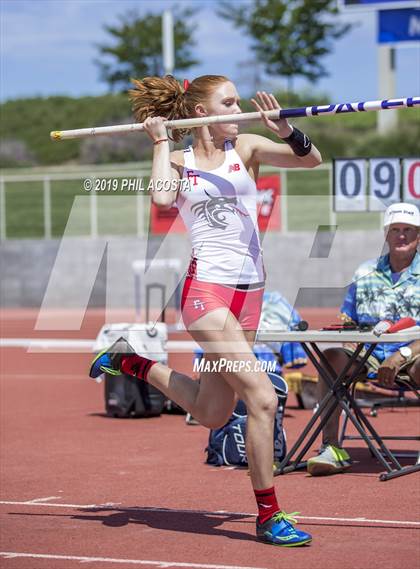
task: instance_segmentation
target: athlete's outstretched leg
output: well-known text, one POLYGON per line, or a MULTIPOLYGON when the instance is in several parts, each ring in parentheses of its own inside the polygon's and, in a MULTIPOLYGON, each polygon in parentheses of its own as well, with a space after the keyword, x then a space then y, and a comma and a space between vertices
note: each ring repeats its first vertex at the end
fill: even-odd
POLYGON ((242 371, 234 371, 240 367, 232 365, 232 372, 221 366, 221 375, 234 391, 247 405, 247 427, 246 448, 251 480, 258 506, 257 529, 257 538, 270 544, 292 546, 304 545, 312 540, 311 536, 293 526, 295 520, 280 510, 275 493, 273 473, 273 446, 274 420, 278 403, 274 388, 267 374, 258 370, 257 361, 252 349, 252 345, 255 338, 255 332, 242 330, 233 314, 226 309, 221 308, 207 314, 195 322, 188 331, 201 346, 211 341, 212 350, 228 362, 243 364, 242 371), (223 332, 220 337, 220 321, 224 321, 223 332))
POLYGON ((253 334, 248 333, 248 338, 236 319, 227 308, 218 308, 195 321, 189 329, 190 334, 205 349, 205 357, 213 360, 223 358, 226 362, 246 364, 241 371, 236 371, 239 366, 232 366, 232 371, 227 371, 220 367, 220 374, 203 374, 198 382, 163 365, 137 355, 128 355, 122 359, 122 371, 146 380, 160 390, 194 416, 203 424, 211 428, 222 426, 231 415, 235 402, 235 393, 246 403, 248 412, 246 446, 251 478, 259 510, 257 521, 257 535, 260 540, 273 544, 291 546, 302 545, 311 541, 311 536, 294 528, 292 519, 280 511, 275 494, 273 479, 273 442, 274 420, 277 404, 277 397, 271 382, 266 374, 257 370, 256 359, 248 342, 252 340, 253 334), (247 371, 247 363, 251 368, 247 371))
MULTIPOLYGON (((200 374, 199 380, 195 380, 188 376, 172 369, 165 365, 134 353, 131 346, 122 338, 113 345, 96 356, 91 364, 90 377, 96 377, 104 372, 114 375, 126 374, 148 382, 159 390, 193 416, 204 426, 211 428, 217 428, 223 426, 231 416, 236 403, 236 396, 232 388, 224 379, 221 374, 212 372, 204 372, 200 374)), ((212 353, 205 357, 211 363, 219 359, 219 354, 212 353)), ((219 332, 219 341, 221 337, 219 332)))

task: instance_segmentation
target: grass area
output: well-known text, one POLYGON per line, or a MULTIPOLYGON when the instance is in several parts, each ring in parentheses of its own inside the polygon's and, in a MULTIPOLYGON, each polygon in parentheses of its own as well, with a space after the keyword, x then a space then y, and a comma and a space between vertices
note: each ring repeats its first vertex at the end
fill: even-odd
POLYGON ((51 203, 52 237, 61 237, 66 229, 67 235, 86 235, 90 234, 90 214, 87 200, 89 199, 88 194, 82 188, 81 180, 53 180, 51 183, 51 203), (75 208, 71 216, 73 205, 79 203, 76 201, 79 196, 81 198, 80 207, 75 208))
POLYGON ((137 235, 137 221, 138 209, 140 215, 145 216, 147 196, 139 196, 134 195, 114 195, 100 196, 98 203, 98 235, 111 235, 116 236, 133 235, 137 235))
POLYGON ((10 182, 5 185, 6 219, 6 234, 8 238, 40 238, 44 236, 43 192, 43 184, 40 182, 32 182, 30 188, 27 182, 10 182))
MULTIPOLYGON (((118 178, 118 192, 96 192, 96 201, 92 193, 84 191, 83 184, 85 177, 89 177, 88 172, 79 172, 80 179, 50 180, 51 224, 51 237, 60 238, 64 233, 68 236, 82 236, 91 234, 91 207, 97 207, 97 236, 135 235, 147 231, 150 206, 150 200, 147 193, 121 192, 122 178, 125 174, 120 165, 108 165, 107 172, 114 171, 116 177, 100 177, 106 183, 118 178)), ((287 226, 289 231, 315 231, 319 227, 337 223, 341 229, 377 229, 380 223, 380 214, 367 212, 353 213, 338 213, 334 216, 331 212, 332 201, 330 183, 330 170, 324 167, 318 170, 287 170, 286 185, 287 204, 287 226)), ((6 231, 7 238, 44 238, 44 193, 42 180, 36 181, 17 182, 5 180, 6 216, 7 220, 6 231)), ((147 187, 150 178, 143 176, 143 187, 147 187)), ((270 169, 264 168, 262 175, 268 173, 270 169)), ((44 174, 52 174, 51 170, 44 170, 44 174)), ((99 178, 100 172, 95 169, 95 173, 99 178)), ((41 174, 37 168, 36 176, 41 174)), ((77 177, 77 169, 73 174, 77 177)))
MULTIPOLYGON (((143 228, 148 227, 149 203, 147 193, 98 192, 92 197, 92 192, 86 192, 83 187, 84 177, 79 179, 50 181, 51 237, 60 238, 64 233, 68 236, 83 236, 91 234, 91 207, 94 207, 93 201, 95 197, 97 214, 97 235, 136 235, 143 228)), ((4 182, 5 193, 6 215, 6 235, 8 239, 31 238, 45 238, 44 215, 44 186, 43 181, 21 181, 17 182, 8 180, 4 182)), ((146 188, 150 178, 143 178, 143 184, 146 188)), ((115 178, 102 177, 103 180, 112 182, 115 178)), ((120 186, 121 178, 117 177, 120 186)))
POLYGON ((311 171, 309 172, 292 170, 287 173, 287 205, 288 213, 287 220, 289 230, 297 230, 299 231, 312 230, 320 225, 330 225, 330 200, 329 173, 327 170, 311 171))

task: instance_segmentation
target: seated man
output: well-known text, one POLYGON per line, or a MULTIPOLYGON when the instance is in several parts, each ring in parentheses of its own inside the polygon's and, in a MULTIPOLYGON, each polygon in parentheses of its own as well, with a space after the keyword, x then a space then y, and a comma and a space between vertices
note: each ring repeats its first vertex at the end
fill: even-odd
MULTIPOLYGON (((383 320, 397 321, 404 317, 413 317, 419 325, 420 313, 420 256, 417 250, 420 239, 420 216, 418 208, 413 204, 399 203, 388 206, 384 218, 384 226, 389 253, 374 260, 364 263, 357 269, 341 308, 343 319, 361 325, 374 325, 383 320)), ((420 340, 409 344, 378 344, 367 361, 365 370, 368 378, 377 376, 377 380, 388 387, 392 386, 398 374, 404 374, 420 386, 420 340)), ((338 446, 339 419, 341 408, 337 407, 324 427, 322 435, 322 446, 318 455, 308 460, 307 468, 310 475, 326 475, 341 472, 350 467, 350 457, 346 451, 338 446)), ((338 373, 347 365, 349 354, 354 353, 354 346, 346 344, 341 348, 331 348, 324 352, 333 369, 338 373)), ((326 383, 320 378, 319 383, 319 400, 322 400, 328 391, 326 383)))

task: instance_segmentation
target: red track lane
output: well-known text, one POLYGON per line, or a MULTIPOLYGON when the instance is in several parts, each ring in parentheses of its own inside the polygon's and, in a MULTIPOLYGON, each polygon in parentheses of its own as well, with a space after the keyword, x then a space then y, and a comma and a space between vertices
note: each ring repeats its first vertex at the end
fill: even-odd
MULTIPOLYGON (((1 530, 0 551, 47 555, 188 563, 196 569, 208 564, 242 567, 305 569, 309 567, 355 569, 376 565, 384 569, 400 566, 414 569, 420 562, 419 539, 420 525, 391 523, 385 521, 418 521, 420 488, 416 474, 386 482, 378 481, 379 467, 361 443, 349 443, 350 451, 357 462, 350 473, 329 478, 312 478, 301 472, 275 478, 275 482, 282 507, 289 512, 299 510, 302 516, 301 526, 315 536, 312 546, 296 549, 276 548, 257 543, 253 538, 255 517, 240 514, 256 511, 247 471, 216 468, 204 465, 204 451, 208 434, 205 428, 186 426, 182 417, 166 415, 155 419, 121 420, 103 417, 103 387, 85 378, 90 354, 27 354, 23 349, 1 349, 0 353, 2 372, 0 387, 1 405, 1 501, 20 504, 0 504, 1 530), (21 504, 27 500, 50 498, 46 503, 68 505, 63 507, 21 504), (83 505, 99 505, 113 502, 112 507, 82 509, 83 505), (211 514, 222 509, 229 514, 211 514), (361 517, 371 521, 350 521, 361 517), (333 520, 309 519, 325 517, 333 520)), ((415 410, 382 410, 373 422, 381 434, 418 434, 419 412, 415 410)), ((79 559, 18 557, 9 559, 0 556, 0 567, 22 569, 74 568, 80 565, 79 559)), ((288 440, 293 442, 310 416, 310 412, 297 409, 291 395, 286 420, 288 440)), ((150 564, 116 564, 103 560, 90 563, 92 567, 157 567, 150 564)), ((28 335, 28 320, 22 319, 7 336, 28 335)), ((418 449, 416 442, 392 444, 393 448, 418 449)), ((190 366, 191 358, 187 353, 182 364, 190 366)))

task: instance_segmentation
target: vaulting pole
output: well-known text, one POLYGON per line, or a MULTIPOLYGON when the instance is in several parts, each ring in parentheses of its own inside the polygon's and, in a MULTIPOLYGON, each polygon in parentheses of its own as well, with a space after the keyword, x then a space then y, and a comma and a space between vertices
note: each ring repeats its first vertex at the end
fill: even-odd
MULTIPOLYGON (((322 116, 357 112, 376 111, 420 107, 420 97, 409 97, 407 98, 378 100, 372 101, 323 105, 265 111, 266 116, 272 120, 317 116, 322 116)), ((197 128, 205 125, 235 123, 243 123, 261 120, 261 116, 259 112, 222 115, 167 121, 163 122, 167 128, 197 128)), ((142 123, 120 125, 59 131, 52 131, 50 135, 51 139, 56 140, 83 138, 106 135, 131 133, 145 130, 142 123)))

